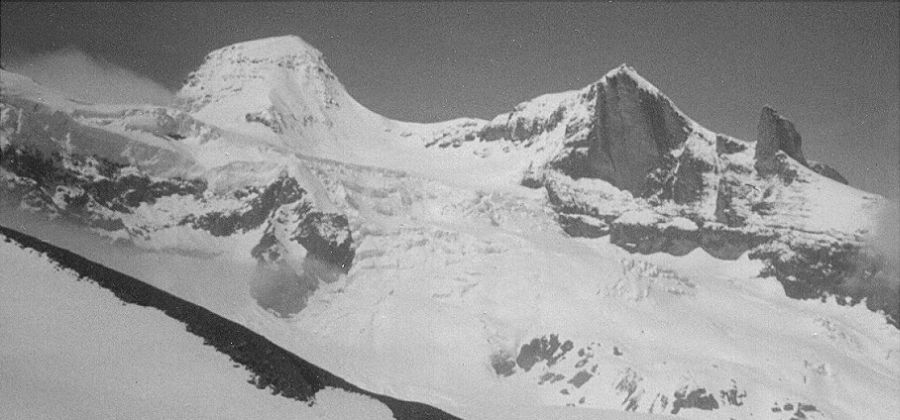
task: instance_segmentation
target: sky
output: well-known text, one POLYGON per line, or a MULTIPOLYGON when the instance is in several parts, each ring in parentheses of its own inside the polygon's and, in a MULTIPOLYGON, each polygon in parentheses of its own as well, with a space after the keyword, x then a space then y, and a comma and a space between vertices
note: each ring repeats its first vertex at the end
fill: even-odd
POLYGON ((832 165, 856 186, 900 201, 900 2, 787 2, 765 3, 729 2, 645 3, 630 2, 526 3, 292 3, 153 2, 139 3, 18 3, 5 0, 0 3, 0 59, 7 68, 91 101, 165 103, 210 51, 237 42, 272 36, 295 34, 322 51, 329 66, 358 101, 382 115, 401 120, 431 122, 461 117, 490 118, 540 94, 581 88, 601 78, 608 70, 626 62, 670 97, 682 111, 709 129, 753 141, 761 108, 768 104, 793 121, 802 137, 805 156, 832 165))

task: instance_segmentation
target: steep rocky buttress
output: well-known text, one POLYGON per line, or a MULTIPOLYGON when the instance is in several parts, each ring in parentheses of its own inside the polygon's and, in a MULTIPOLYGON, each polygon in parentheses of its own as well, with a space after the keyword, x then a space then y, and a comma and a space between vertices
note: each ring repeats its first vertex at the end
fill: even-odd
POLYGON ((685 254, 699 247, 717 258, 735 259, 748 252, 751 258, 763 260, 769 267, 765 273, 780 279, 788 295, 799 298, 847 297, 855 303, 864 298, 869 309, 884 311, 895 326, 898 320, 898 291, 883 263, 885 256, 870 255, 864 240, 872 226, 863 215, 871 215, 887 204, 883 198, 847 187, 847 180, 827 164, 806 160, 801 147, 801 137, 792 123, 767 106, 762 109, 755 143, 708 131, 683 114, 666 96, 624 64, 583 90, 541 97, 519 106, 503 120, 515 123, 497 127, 497 118, 482 129, 475 141, 555 142, 557 152, 544 159, 535 159, 523 174, 522 185, 546 189, 551 206, 557 211, 561 227, 572 236, 599 237, 609 235, 612 242, 634 252, 685 254), (835 226, 831 221, 856 218, 860 223, 835 226), (843 197, 827 204, 819 201, 828 196, 843 197))

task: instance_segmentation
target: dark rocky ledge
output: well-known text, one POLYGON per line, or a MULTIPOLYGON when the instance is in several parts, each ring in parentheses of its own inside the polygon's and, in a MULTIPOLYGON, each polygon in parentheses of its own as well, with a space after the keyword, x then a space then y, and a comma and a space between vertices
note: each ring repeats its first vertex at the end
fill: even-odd
POLYGON ((109 290, 124 302, 158 309, 170 317, 184 323, 188 332, 203 338, 206 344, 227 355, 235 362, 242 365, 254 375, 249 382, 261 389, 269 388, 273 394, 313 404, 315 394, 326 387, 333 387, 370 397, 388 406, 396 419, 456 419, 456 417, 423 403, 405 401, 366 391, 276 345, 245 327, 224 318, 204 308, 181 299, 131 277, 25 234, 0 226, 0 234, 24 247, 30 248, 42 253, 63 267, 67 268, 109 290))

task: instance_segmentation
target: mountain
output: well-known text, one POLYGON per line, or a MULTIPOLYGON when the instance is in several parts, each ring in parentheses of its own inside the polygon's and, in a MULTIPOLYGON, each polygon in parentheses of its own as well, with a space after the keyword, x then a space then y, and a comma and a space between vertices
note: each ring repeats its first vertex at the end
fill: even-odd
POLYGON ((462 418, 490 418, 517 410, 533 415, 554 405, 703 417, 821 418, 884 417, 895 410, 900 369, 898 271, 892 256, 873 244, 890 203, 882 197, 852 188, 832 167, 806 159, 794 125, 768 106, 762 110, 757 138, 749 141, 710 131, 686 116, 668 97, 625 64, 582 89, 540 96, 488 121, 468 118, 430 124, 393 121, 368 110, 350 96, 315 48, 293 36, 243 42, 211 52, 178 93, 178 107, 103 105, 74 102, 12 72, 0 72, 0 179, 3 191, 1 224, 65 248, 201 306, 372 392, 429 404, 462 418))

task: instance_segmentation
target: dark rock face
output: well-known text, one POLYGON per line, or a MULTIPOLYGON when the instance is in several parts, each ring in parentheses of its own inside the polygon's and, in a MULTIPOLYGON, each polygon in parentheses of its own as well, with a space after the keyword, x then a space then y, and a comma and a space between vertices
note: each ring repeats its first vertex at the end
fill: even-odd
POLYGON ((713 395, 707 393, 705 388, 694 389, 689 392, 685 388, 675 392, 673 401, 671 414, 677 414, 682 408, 694 408, 704 410, 714 410, 719 408, 719 404, 713 395))
POLYGON ((545 336, 540 338, 535 338, 529 343, 521 347, 519 354, 516 360, 517 365, 524 370, 528 371, 536 364, 542 361, 546 361, 547 365, 551 366, 555 363, 568 352, 574 348, 574 344, 570 340, 560 343, 557 335, 551 334, 549 338, 545 336))
POLYGON ((519 106, 513 112, 509 113, 505 122, 499 123, 491 123, 485 126, 477 133, 477 137, 485 141, 494 141, 503 139, 515 142, 525 141, 544 132, 553 130, 563 118, 564 113, 564 109, 558 108, 547 115, 536 118, 527 118, 518 114, 524 109, 519 106))
POLYGON ((277 134, 283 134, 285 124, 280 114, 279 114, 270 108, 264 111, 245 114, 245 120, 248 122, 253 122, 262 124, 270 129, 277 134))
POLYGON ((607 181, 620 188, 641 196, 646 191, 646 176, 659 166, 664 155, 684 144, 690 131, 688 122, 677 110, 668 98, 656 93, 640 89, 636 80, 624 71, 593 86, 596 91, 595 122, 588 153, 590 175, 607 181))
POLYGON ((594 376, 586 371, 583 370, 576 373, 576 375, 571 378, 568 383, 573 385, 577 388, 579 388, 591 379, 594 376))
POLYGON ((745 198, 754 196, 756 192, 752 185, 748 185, 744 183, 737 177, 730 174, 725 174, 720 179, 716 197, 715 220, 729 227, 740 227, 745 225, 747 220, 747 213, 742 209, 745 198))
POLYGON ((703 175, 711 173, 718 174, 717 162, 708 160, 701 156, 690 147, 686 147, 680 157, 677 172, 675 172, 671 195, 665 194, 662 198, 671 198, 676 204, 687 204, 697 202, 704 198, 707 192, 711 190, 715 190, 716 185, 711 185, 709 180, 703 175))
POLYGON ((548 372, 539 377, 538 385, 542 385, 546 383, 550 383, 550 384, 558 382, 565 379, 565 375, 549 372, 548 372))
POLYGON ((257 273, 251 281, 251 293, 261 307, 274 312, 277 316, 287 317, 300 312, 306 305, 308 299, 322 282, 332 283, 348 271, 355 255, 348 221, 344 215, 324 213, 315 209, 303 200, 291 205, 281 206, 277 212, 268 218, 268 224, 258 244, 251 250, 251 254, 258 262, 257 273), (300 262, 287 258, 292 254, 291 249, 299 246, 307 251, 300 262))
POLYGON ((633 252, 648 254, 659 252, 665 252, 674 255, 685 255, 699 246, 699 236, 697 230, 687 231, 673 227, 661 228, 653 225, 620 223, 614 223, 611 231, 610 242, 633 252))
POLYGON ((54 152, 48 155, 33 147, 9 145, 0 157, 0 166, 18 177, 18 191, 9 191, 24 196, 30 205, 97 227, 114 230, 124 227, 111 213, 130 213, 143 203, 154 204, 159 198, 175 195, 184 195, 200 199, 207 188, 205 181, 197 179, 188 180, 179 178, 157 179, 127 166, 96 157, 54 152), (62 204, 53 198, 62 198, 62 204))
POLYGON ((763 232, 750 233, 737 229, 733 229, 722 226, 707 226, 701 231, 699 240, 701 248, 714 257, 722 259, 732 260, 737 259, 742 255, 760 245, 768 242, 773 239, 771 233, 763 232))
POLYGON ((828 165, 817 161, 809 161, 809 168, 819 174, 841 183, 849 186, 849 181, 844 177, 836 170, 828 165))
POLYGON ((326 262, 341 268, 344 272, 348 271, 354 257, 354 253, 348 219, 344 215, 325 213, 314 211, 306 211, 301 218, 296 230, 290 239, 300 244, 311 254, 326 262))
POLYGON ((345 215, 325 213, 314 209, 304 201, 296 205, 291 209, 271 219, 260 241, 251 251, 251 255, 262 263, 269 263, 278 262, 285 253, 285 245, 280 242, 275 233, 275 229, 280 225, 290 226, 287 240, 292 241, 300 245, 312 256, 326 263, 339 267, 342 271, 347 272, 355 255, 348 221, 345 215))
POLYGON ((274 211, 282 205, 294 203, 304 197, 305 192, 294 179, 283 174, 275 181, 263 189, 253 186, 234 192, 233 195, 246 203, 241 210, 229 212, 210 212, 198 216, 189 215, 179 223, 187 225, 210 232, 213 236, 228 236, 238 232, 244 233, 259 227, 271 216, 274 211))
POLYGON ((787 296, 799 299, 823 299, 829 295, 850 298, 849 302, 838 299, 841 304, 857 304, 865 297, 867 308, 873 311, 884 311, 888 322, 896 327, 900 328, 900 292, 895 281, 890 281, 891 277, 898 274, 892 272, 885 256, 875 253, 871 253, 857 244, 832 242, 828 244, 816 243, 795 243, 790 246, 791 252, 784 252, 773 245, 759 247, 751 252, 750 257, 767 261, 767 268, 763 274, 775 276, 784 288, 787 296))
POLYGON ((662 252, 678 256, 685 255, 699 247, 716 258, 733 260, 738 258, 746 252, 772 239, 768 236, 748 233, 744 231, 723 226, 704 226, 689 230, 670 225, 664 227, 654 224, 645 224, 613 222, 610 233, 610 242, 630 251, 645 254, 662 252))
POLYGON ((763 107, 758 128, 756 151, 756 167, 761 174, 780 173, 785 165, 777 161, 777 155, 780 150, 799 163, 811 169, 821 175, 844 184, 848 184, 847 179, 834 169, 826 164, 815 161, 807 161, 803 154, 801 147, 801 137, 794 127, 793 123, 779 115, 776 111, 769 107, 763 107))
POLYGON ((582 237, 595 238, 604 236, 609 233, 609 225, 599 219, 590 216, 575 214, 560 213, 559 218, 559 222, 564 231, 569 235, 575 237, 582 237))
POLYGON ((783 118, 773 109, 767 106, 763 108, 758 126, 756 152, 755 157, 758 162, 765 162, 773 158, 777 152, 782 151, 795 160, 805 166, 809 166, 801 150, 801 137, 789 120, 783 118))
POLYGON ((746 142, 721 134, 716 135, 716 153, 719 155, 728 155, 738 153, 747 150, 748 146, 746 142))

